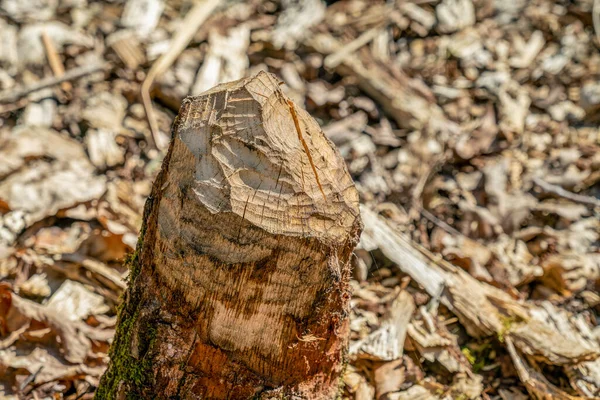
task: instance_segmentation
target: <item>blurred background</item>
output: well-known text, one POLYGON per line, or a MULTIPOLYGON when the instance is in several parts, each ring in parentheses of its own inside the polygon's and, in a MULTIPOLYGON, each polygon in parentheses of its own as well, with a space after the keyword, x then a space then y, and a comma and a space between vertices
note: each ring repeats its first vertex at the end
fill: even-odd
POLYGON ((0 0, 0 339, 0 399, 91 399, 106 365, 120 296, 126 285, 123 258, 135 248, 144 202, 166 150, 171 126, 184 97, 263 70, 276 73, 289 97, 315 117, 346 161, 363 203, 403 239, 406 249, 425 256, 421 264, 402 265, 395 250, 383 247, 372 228, 356 250, 353 265, 350 361, 343 379, 343 399, 455 399, 600 398, 600 250, 600 128, 600 3, 592 0, 404 0, 388 1, 252 0, 247 2, 219 0, 0 0), (424 284, 436 270, 449 290, 440 293, 424 284))

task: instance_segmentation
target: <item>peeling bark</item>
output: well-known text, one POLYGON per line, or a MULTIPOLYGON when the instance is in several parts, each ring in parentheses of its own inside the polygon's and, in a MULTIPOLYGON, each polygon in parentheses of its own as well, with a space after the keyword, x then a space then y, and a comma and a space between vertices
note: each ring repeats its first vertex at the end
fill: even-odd
POLYGON ((350 256, 361 232, 357 192, 342 159, 312 117, 289 101, 272 75, 260 72, 257 76, 217 86, 199 96, 184 99, 174 130, 171 144, 146 205, 143 230, 134 256, 130 261, 130 281, 119 315, 117 333, 111 351, 111 362, 98 390, 96 399, 129 398, 231 399, 252 398, 293 398, 332 399, 336 396, 348 341, 350 256))

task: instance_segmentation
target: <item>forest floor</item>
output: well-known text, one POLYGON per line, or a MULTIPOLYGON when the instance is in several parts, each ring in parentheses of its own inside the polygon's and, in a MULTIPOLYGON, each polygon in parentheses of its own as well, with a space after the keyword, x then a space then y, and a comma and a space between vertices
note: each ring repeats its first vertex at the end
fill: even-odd
POLYGON ((0 0, 0 373, 0 399, 91 399, 106 366, 120 297, 127 283, 123 260, 135 247, 144 203, 161 162, 180 103, 185 96, 198 94, 217 84, 266 70, 278 75, 288 96, 315 117, 343 156, 359 191, 365 229, 353 260, 350 360, 344 378, 344 399, 571 399, 600 397, 600 8, 594 0, 411 0, 322 2, 318 0, 245 1, 191 0, 0 0))

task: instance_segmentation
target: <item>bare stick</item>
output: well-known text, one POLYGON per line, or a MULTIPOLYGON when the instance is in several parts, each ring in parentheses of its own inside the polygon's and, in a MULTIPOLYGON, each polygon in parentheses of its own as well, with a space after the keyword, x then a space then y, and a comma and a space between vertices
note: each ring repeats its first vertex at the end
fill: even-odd
MULTIPOLYGON (((63 64, 51 38, 46 32, 43 32, 41 36, 46 52, 49 64, 55 76, 59 77, 64 75, 65 73, 64 65, 63 64)), ((61 85, 61 87, 65 92, 70 90, 72 87, 70 83, 65 81, 61 85)))
POLYGON ((590 196, 585 196, 570 192, 557 185, 551 184, 537 177, 533 178, 533 182, 537 185, 544 191, 572 201, 578 203, 594 207, 600 207, 600 200, 597 199, 590 196))
POLYGON ((344 60, 352 55, 356 51, 373 40, 381 31, 384 26, 380 25, 370 29, 362 34, 357 38, 342 47, 334 53, 330 54, 325 58, 324 63, 327 68, 334 68, 341 64, 344 60))
POLYGON ((141 93, 142 101, 148 120, 150 128, 151 136, 146 139, 158 149, 164 149, 167 143, 160 139, 157 120, 153 110, 150 94, 150 90, 156 78, 166 71, 170 67, 180 54, 187 46, 199 28, 220 4, 223 0, 205 0, 197 3, 188 13, 185 18, 181 23, 181 30, 178 30, 172 40, 169 50, 165 53, 153 64, 146 77, 141 87, 141 93))
POLYGON ((61 76, 55 76, 43 79, 29 86, 15 89, 17 90, 10 89, 0 92, 0 103, 10 103, 15 102, 31 93, 68 81, 74 80, 101 70, 107 69, 109 65, 108 63, 104 63, 100 64, 96 64, 83 66, 71 69, 61 76))

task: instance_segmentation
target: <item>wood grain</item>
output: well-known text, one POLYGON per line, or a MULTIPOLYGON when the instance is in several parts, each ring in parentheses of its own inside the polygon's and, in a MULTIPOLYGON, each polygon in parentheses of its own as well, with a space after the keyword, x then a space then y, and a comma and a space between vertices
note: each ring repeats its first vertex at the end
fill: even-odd
MULTIPOLYGON (((153 362, 143 387, 122 386, 121 392, 144 396, 157 393, 184 398, 242 398, 279 395, 316 399, 335 398, 348 338, 349 286, 349 257, 358 240, 361 228, 357 192, 342 159, 316 123, 305 111, 295 106, 281 91, 279 82, 273 75, 262 72, 254 77, 220 85, 196 97, 183 101, 170 148, 146 208, 145 236, 138 248, 140 273, 134 277, 128 292, 129 299, 136 299, 136 304, 128 303, 119 319, 132 318, 129 343, 116 340, 115 347, 145 342, 141 327, 157 324, 156 339, 143 351, 153 362)), ((126 351, 126 357, 136 357, 136 352, 126 351)), ((120 374, 108 370, 113 379, 120 374)), ((112 348, 115 358, 121 352, 112 348)))

